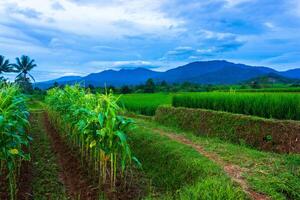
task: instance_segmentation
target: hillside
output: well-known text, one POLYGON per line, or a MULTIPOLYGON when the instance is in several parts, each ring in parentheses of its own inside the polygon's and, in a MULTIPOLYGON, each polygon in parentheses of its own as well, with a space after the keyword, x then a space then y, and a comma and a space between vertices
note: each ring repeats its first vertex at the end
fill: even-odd
POLYGON ((114 70, 107 70, 97 73, 93 73, 83 77, 64 77, 50 81, 38 83, 34 86, 44 89, 51 87, 56 82, 62 85, 68 84, 72 84, 80 82, 89 85, 104 87, 106 85, 120 86, 125 85, 137 85, 146 82, 147 79, 152 78, 156 81, 166 81, 170 83, 179 83, 187 81, 202 84, 237 84, 255 78, 270 74, 275 74, 285 78, 296 79, 300 79, 300 69, 289 70, 284 72, 280 72, 268 67, 260 67, 238 64, 222 60, 215 60, 213 61, 207 61, 195 62, 162 72, 155 71, 144 68, 128 69, 122 69, 118 71, 114 70))

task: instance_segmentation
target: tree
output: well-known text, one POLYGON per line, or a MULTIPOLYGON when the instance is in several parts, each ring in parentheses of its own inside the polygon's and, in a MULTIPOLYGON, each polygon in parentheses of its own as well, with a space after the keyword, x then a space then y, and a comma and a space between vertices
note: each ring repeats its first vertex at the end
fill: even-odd
POLYGON ((154 93, 155 91, 155 84, 153 80, 153 78, 152 80, 151 78, 147 80, 144 90, 145 93, 154 93))
POLYGON ((5 57, 1 55, 0 56, 0 74, 7 72, 13 72, 12 67, 11 69, 11 64, 10 64, 8 59, 5 59, 5 57))
POLYGON ((130 88, 128 87, 130 86, 125 85, 121 87, 120 92, 123 94, 127 94, 132 92, 130 88))
POLYGON ((29 73, 32 69, 36 67, 35 60, 32 59, 28 56, 23 55, 21 58, 16 58, 16 64, 13 64, 14 70, 15 72, 19 73, 16 77, 16 81, 25 91, 32 90, 31 78, 34 82, 35 81, 34 77, 29 73))

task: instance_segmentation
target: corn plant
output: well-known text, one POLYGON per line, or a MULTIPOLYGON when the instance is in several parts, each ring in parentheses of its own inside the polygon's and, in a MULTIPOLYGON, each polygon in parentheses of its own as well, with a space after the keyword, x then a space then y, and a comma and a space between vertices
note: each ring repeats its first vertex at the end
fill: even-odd
POLYGON ((7 174, 6 180, 8 181, 10 196, 12 200, 16 198, 17 182, 17 178, 20 172, 20 165, 22 160, 29 160, 30 156, 23 151, 24 146, 28 146, 31 139, 26 133, 26 130, 29 124, 28 120, 29 114, 26 107, 24 98, 17 87, 10 85, 1 85, 0 88, 0 176, 7 174))
POLYGON ((69 139, 73 145, 79 147, 82 164, 86 162, 90 165, 94 174, 99 176, 99 188, 107 182, 107 174, 110 179, 111 188, 115 189, 116 182, 118 177, 118 172, 120 169, 121 178, 127 166, 133 160, 139 165, 138 161, 132 154, 129 147, 126 134, 132 127, 132 120, 123 117, 118 114, 122 111, 116 102, 120 99, 111 93, 99 94, 94 95, 87 92, 78 86, 68 86, 63 89, 56 88, 49 91, 46 100, 49 115, 53 123, 60 128, 61 132, 69 139))

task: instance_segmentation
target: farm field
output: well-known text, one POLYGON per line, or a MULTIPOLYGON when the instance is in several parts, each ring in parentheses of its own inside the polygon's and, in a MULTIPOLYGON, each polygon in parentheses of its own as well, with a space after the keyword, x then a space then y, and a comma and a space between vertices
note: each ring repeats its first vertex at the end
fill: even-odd
POLYGON ((300 200, 300 22, 300 0, 275 1, 241 0, 42 0, 0 0, 0 200, 300 200))
POLYGON ((122 95, 120 101, 120 105, 124 107, 129 111, 144 115, 153 116, 158 106, 166 104, 171 104, 173 95, 175 95, 171 93, 157 93, 153 94, 132 94, 122 95))
POLYGON ((300 120, 300 94, 282 93, 238 93, 230 92, 226 93, 222 92, 212 92, 210 93, 195 93, 179 95, 175 95, 172 101, 172 105, 176 107, 201 108, 234 113, 257 116, 267 118, 283 119, 300 120))
MULTIPOLYGON (((30 118, 27 117, 30 128, 23 132, 30 140, 30 146, 26 145, 26 152, 29 158, 20 158, 20 172, 16 172, 14 190, 10 192, 8 179, 1 175, 2 182, 0 192, 1 199, 95 199, 218 199, 300 199, 300 154, 281 154, 256 150, 250 146, 234 144, 217 138, 204 136, 197 136, 193 133, 176 127, 162 125, 152 117, 138 117, 142 114, 154 115, 157 108, 161 105, 171 105, 173 94, 149 94, 123 95, 120 100, 125 107, 136 102, 140 106, 137 110, 129 108, 131 112, 135 111, 138 115, 132 114, 127 118, 127 113, 122 110, 117 96, 108 94, 91 94, 76 86, 72 87, 68 86, 64 89, 53 89, 49 91, 45 99, 20 97, 28 107, 26 112, 30 112, 30 118), (141 113, 141 107, 146 110, 148 106, 152 111, 141 113)), ((6 163, 8 159, 1 157, 2 163, 6 163)), ((1 171, 7 173, 2 166, 1 171)))

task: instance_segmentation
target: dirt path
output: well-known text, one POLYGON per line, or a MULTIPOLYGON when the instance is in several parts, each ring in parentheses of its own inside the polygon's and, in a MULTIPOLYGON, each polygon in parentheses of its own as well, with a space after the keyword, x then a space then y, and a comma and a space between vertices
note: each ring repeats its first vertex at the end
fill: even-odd
POLYGON ((83 169, 79 159, 63 140, 54 128, 50 124, 46 114, 44 114, 44 125, 46 128, 46 132, 50 138, 53 152, 54 151, 57 156, 59 165, 61 169, 60 176, 66 188, 68 194, 72 199, 93 200, 99 199, 98 196, 98 188, 90 183, 94 182, 90 180, 87 175, 87 170, 83 169))
POLYGON ((193 142, 182 135, 177 135, 179 134, 164 132, 166 131, 157 128, 156 129, 152 129, 153 131, 158 133, 161 135, 169 137, 171 139, 191 147, 193 148, 201 154, 213 161, 217 163, 218 165, 222 166, 224 170, 230 177, 235 183, 239 184, 244 191, 244 192, 248 194, 251 199, 256 200, 268 200, 271 199, 267 196, 263 194, 255 192, 249 185, 242 175, 247 169, 239 167, 239 166, 231 164, 229 164, 223 161, 218 155, 205 151, 203 147, 194 143, 193 142))

